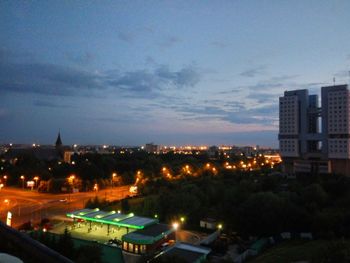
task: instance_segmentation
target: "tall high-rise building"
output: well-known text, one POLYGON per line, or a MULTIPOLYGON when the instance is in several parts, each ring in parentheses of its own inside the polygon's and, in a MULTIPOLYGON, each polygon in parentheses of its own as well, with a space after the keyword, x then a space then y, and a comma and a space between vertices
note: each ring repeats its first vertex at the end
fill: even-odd
POLYGON ((347 85, 338 85, 336 86, 322 87, 321 91, 322 107, 319 103, 319 99, 317 95, 310 95, 307 89, 302 90, 286 91, 279 101, 279 134, 280 152, 284 162, 284 168, 286 173, 336 173, 350 175, 350 93, 347 85))

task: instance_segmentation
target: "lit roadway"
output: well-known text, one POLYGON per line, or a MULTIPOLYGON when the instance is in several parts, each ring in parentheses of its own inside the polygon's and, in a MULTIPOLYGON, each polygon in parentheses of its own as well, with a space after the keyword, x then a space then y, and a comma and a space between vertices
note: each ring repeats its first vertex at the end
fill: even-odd
POLYGON ((12 215, 12 226, 16 227, 30 220, 35 223, 44 218, 54 218, 52 217, 63 219, 66 213, 75 210, 84 208, 86 202, 97 195, 101 199, 106 198, 108 201, 119 200, 131 194, 129 192, 130 185, 99 190, 98 192, 87 192, 64 194, 56 194, 40 193, 36 191, 24 190, 17 188, 5 187, 0 190, 0 217, 1 221, 5 222, 7 211, 11 211, 12 215))

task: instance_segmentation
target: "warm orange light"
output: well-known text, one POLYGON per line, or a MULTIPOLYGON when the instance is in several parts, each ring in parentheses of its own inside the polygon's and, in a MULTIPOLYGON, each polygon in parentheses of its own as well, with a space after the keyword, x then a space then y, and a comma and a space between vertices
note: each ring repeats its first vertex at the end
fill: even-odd
POLYGON ((20 176, 20 179, 24 180, 26 178, 23 176, 24 175, 20 176))
POLYGON ((7 175, 5 175, 2 177, 6 180, 7 179, 7 175))

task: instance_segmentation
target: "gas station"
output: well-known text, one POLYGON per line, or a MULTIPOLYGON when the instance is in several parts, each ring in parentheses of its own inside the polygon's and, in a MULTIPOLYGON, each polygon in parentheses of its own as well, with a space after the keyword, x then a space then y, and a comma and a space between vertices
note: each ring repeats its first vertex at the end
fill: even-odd
POLYGON ((162 247, 162 244, 169 242, 175 242, 175 229, 168 225, 159 223, 158 219, 136 216, 133 213, 123 214, 119 211, 102 211, 97 208, 93 209, 81 209, 67 214, 67 217, 74 219, 71 231, 73 236, 77 234, 87 239, 94 240, 99 236, 100 240, 116 239, 122 241, 122 248, 124 252, 136 254, 144 254, 153 252, 162 247))

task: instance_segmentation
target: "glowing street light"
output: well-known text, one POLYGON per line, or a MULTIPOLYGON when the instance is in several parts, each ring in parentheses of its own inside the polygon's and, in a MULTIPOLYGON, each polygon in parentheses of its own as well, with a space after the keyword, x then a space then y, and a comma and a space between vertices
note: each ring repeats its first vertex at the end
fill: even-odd
POLYGON ((118 173, 114 172, 112 174, 112 183, 111 181, 112 187, 114 187, 114 183, 116 176, 117 178, 117 174, 118 173))
POLYGON ((24 190, 24 182, 25 178, 24 175, 21 175, 20 178, 22 181, 22 187, 24 190))
POLYGON ((174 222, 172 225, 173 229, 176 231, 179 227, 179 223, 178 222, 174 222))
POLYGON ((6 175, 3 176, 3 177, 5 181, 5 184, 4 185, 6 186, 8 176, 6 175))
POLYGON ((98 183, 94 184, 93 190, 95 191, 95 195, 97 196, 98 188, 98 184, 96 184, 98 183))
POLYGON ((33 179, 35 180, 35 186, 38 186, 37 183, 39 179, 38 175, 37 177, 36 175, 33 179))
POLYGON ((184 217, 181 217, 180 220, 182 224, 184 223, 185 219, 184 217))
POLYGON ((1 183, 0 186, 0 191, 4 186, 4 184, 1 183))
POLYGON ((222 230, 223 226, 224 225, 220 224, 217 226, 219 230, 222 230))

